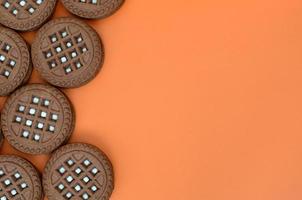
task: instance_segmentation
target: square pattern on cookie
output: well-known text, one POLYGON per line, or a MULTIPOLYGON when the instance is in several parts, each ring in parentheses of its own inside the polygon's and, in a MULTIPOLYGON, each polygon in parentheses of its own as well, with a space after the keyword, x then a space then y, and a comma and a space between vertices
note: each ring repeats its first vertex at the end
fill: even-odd
POLYGON ((56 124, 59 118, 59 114, 51 108, 51 100, 47 99, 48 98, 43 98, 38 95, 33 95, 29 102, 24 102, 20 101, 17 105, 15 114, 13 118, 13 122, 19 124, 22 128, 19 136, 26 139, 36 142, 41 142, 43 139, 45 133, 49 134, 53 134, 56 129, 56 124))
POLYGON ((65 161, 57 170, 58 175, 61 177, 60 180, 56 186, 57 191, 61 193, 64 198, 69 199, 73 198, 87 200, 96 193, 99 189, 94 180, 95 176, 99 173, 99 169, 87 158, 81 159, 79 162, 71 157, 65 161))
POLYGON ((70 74, 77 70, 83 67, 82 55, 88 52, 88 48, 81 33, 72 34, 65 28, 57 32, 53 33, 48 36, 51 48, 46 48, 48 49, 43 50, 44 57, 47 61, 47 63, 50 69, 57 69, 58 66, 63 66, 62 69, 66 75, 70 74))
POLYGON ((16 59, 11 56, 10 53, 13 47, 12 46, 12 45, 5 42, 0 41, 0 75, 8 79, 11 75, 17 63, 16 59))
POLYGON ((44 3, 44 0, 2 0, 1 6, 6 10, 13 16, 17 18, 19 16, 28 16, 28 17, 34 14, 35 14, 36 10, 44 3))
POLYGON ((28 181, 23 179, 23 175, 15 168, 15 169, 11 171, 6 170, 4 167, 0 167, 0 186, 1 184, 0 191, 0 200, 18 199, 23 198, 19 195, 23 192, 25 192, 25 190, 29 190, 29 186, 30 184, 26 182, 28 181))

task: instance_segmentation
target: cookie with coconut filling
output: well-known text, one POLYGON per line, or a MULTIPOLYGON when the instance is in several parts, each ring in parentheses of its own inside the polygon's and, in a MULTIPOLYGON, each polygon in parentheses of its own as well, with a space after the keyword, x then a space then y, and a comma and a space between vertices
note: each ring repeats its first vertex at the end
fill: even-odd
POLYGON ((62 0, 64 7, 73 14, 83 18, 90 19, 100 19, 105 18, 113 14, 123 5, 124 1, 125 0, 62 0))
POLYGON ((87 144, 78 143, 74 144, 69 144, 58 149, 49 160, 43 173, 43 185, 44 191, 48 199, 64 200, 68 199, 87 200, 108 200, 110 197, 114 187, 113 172, 112 166, 108 158, 101 150, 94 146, 87 144))
POLYGON ((7 96, 12 92, 18 87, 26 82, 29 78, 31 74, 32 70, 32 66, 31 62, 29 49, 26 43, 20 35, 12 30, 11 29, 0 26, 0 96, 7 96))
POLYGON ((34 154, 44 154, 52 152, 68 140, 74 128, 75 121, 72 106, 67 97, 60 90, 48 85, 42 84, 30 84, 25 86, 24 86, 17 90, 9 97, 5 103, 1 118, 1 123, 4 136, 13 147, 25 153, 34 154))
POLYGON ((57 0, 13 0, 15 1, 9 0, 0 0, 0 23, 12 29, 20 31, 29 31, 37 29, 51 17, 55 9, 56 4, 57 0))
POLYGON ((60 18, 52 20, 43 26, 39 31, 32 45, 32 56, 33 64, 42 77, 44 79, 49 83, 56 86, 64 88, 73 88, 82 86, 88 83, 97 75, 101 68, 104 60, 104 50, 99 36, 94 29, 84 22, 78 19, 67 17, 69 18, 60 18))
POLYGON ((0 200, 18 200, 22 199, 31 200, 42 200, 42 188, 40 179, 39 175, 37 171, 31 163, 24 159, 20 157, 15 156, 1 155, 0 158, 0 180, 1 184, 0 191, 0 200))

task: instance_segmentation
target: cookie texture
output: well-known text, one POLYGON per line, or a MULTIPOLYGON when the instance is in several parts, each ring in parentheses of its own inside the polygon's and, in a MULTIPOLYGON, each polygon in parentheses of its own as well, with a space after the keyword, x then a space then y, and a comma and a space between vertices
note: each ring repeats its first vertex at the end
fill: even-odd
POLYGON ((9 155, 0 155, 0 180, 1 184, 0 191, 0 200, 42 200, 42 190, 41 181, 39 175, 37 171, 33 166, 33 165, 26 160, 20 157, 9 155))
POLYGON ((28 31, 33 30, 38 28, 51 17, 54 11, 56 4, 57 0, 20 0, 16 1, 8 0, 1 0, 0 9, 0 23, 12 29, 20 31, 28 31))
POLYGON ((68 18, 60 18, 52 20, 43 26, 39 31, 32 45, 32 57, 34 66, 45 80, 51 84, 59 87, 68 88, 80 87, 80 86, 84 85, 93 79, 98 73, 103 65, 104 53, 102 42, 96 31, 83 21, 73 18, 66 17, 68 18))
POLYGON ((3 133, 10 144, 15 148, 25 153, 34 154, 44 154, 49 153, 56 149, 63 144, 69 139, 74 128, 75 120, 73 109, 71 104, 67 97, 59 90, 51 86, 42 84, 29 84, 15 91, 8 99, 5 103, 2 113, 1 122, 3 133))
POLYGON ((124 1, 125 0, 75 0, 77 1, 71 0, 62 0, 63 4, 67 10, 76 15, 83 18, 90 19, 98 19, 105 18, 113 14, 123 5, 124 1))
POLYGON ((12 92, 18 87, 26 82, 31 74, 32 70, 32 66, 30 57, 30 53, 28 47, 26 43, 19 34, 7 28, 0 26, 0 96, 7 96, 12 92))
POLYGON ((2 146, 4 138, 2 132, 1 128, 0 131, 0 149, 2 146))
POLYGON ((64 200, 68 199, 79 200, 108 200, 112 193, 114 186, 113 169, 108 157, 100 150, 96 147, 92 145, 80 143, 76 143, 74 144, 70 144, 62 147, 55 152, 49 160, 43 173, 43 186, 45 194, 48 199, 64 200))

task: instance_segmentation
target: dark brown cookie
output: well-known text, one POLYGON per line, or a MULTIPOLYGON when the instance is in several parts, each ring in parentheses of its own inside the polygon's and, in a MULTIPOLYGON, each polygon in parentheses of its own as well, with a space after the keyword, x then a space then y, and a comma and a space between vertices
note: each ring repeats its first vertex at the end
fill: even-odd
POLYGON ((111 15, 117 11, 122 5, 124 2, 124 0, 62 0, 63 4, 67 10, 76 15, 83 18, 92 19, 99 19, 107 17, 111 15))
POLYGON ((68 140, 74 128, 74 116, 72 107, 66 96, 59 90, 51 86, 42 84, 30 84, 19 89, 11 95, 5 103, 2 113, 1 121, 3 133, 10 144, 17 149, 23 152, 31 154, 41 154, 50 153, 68 140))
POLYGON ((97 33, 88 25, 82 21, 72 18, 59 18, 49 22, 40 29, 32 45, 32 55, 34 66, 39 72, 43 78, 51 84, 60 87, 70 88, 82 86, 94 78, 100 70, 103 63, 104 53, 101 41, 97 33))
POLYGON ((27 45, 20 35, 13 31, 7 28, 0 26, 0 96, 5 96, 9 94, 22 84, 27 81, 32 71, 32 67, 31 62, 29 50, 27 45))
POLYGON ((79 144, 70 144, 62 147, 53 154, 47 164, 43 174, 43 181, 44 191, 48 199, 64 200, 68 199, 77 200, 107 200, 110 198, 114 185, 112 165, 106 155, 96 147, 91 145, 77 143, 79 144))
POLYGON ((15 156, 0 156, 0 200, 42 200, 42 190, 41 181, 38 173, 36 169, 29 162, 22 158, 15 156))
POLYGON ((0 23, 10 28, 21 31, 26 31, 33 30, 41 26, 47 19, 51 17, 51 16, 54 11, 56 3, 56 0, 0 0, 0 23))

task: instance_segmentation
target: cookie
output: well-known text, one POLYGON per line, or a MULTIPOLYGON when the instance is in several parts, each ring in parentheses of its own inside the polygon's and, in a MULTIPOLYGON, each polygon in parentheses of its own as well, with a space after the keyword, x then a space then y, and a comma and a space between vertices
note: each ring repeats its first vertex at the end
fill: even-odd
POLYGON ((4 138, 2 132, 1 128, 0 130, 0 148, 2 146, 4 138))
POLYGON ((96 147, 88 144, 75 143, 77 144, 70 144, 62 147, 55 152, 49 160, 43 173, 43 185, 44 191, 48 199, 64 200, 68 199, 77 200, 108 200, 112 193, 114 185, 112 165, 106 155, 96 147))
POLYGON ((101 68, 104 58, 104 52, 101 40, 95 30, 81 20, 70 18, 58 18, 49 22, 40 29, 32 45, 32 57, 34 66, 45 80, 51 84, 59 87, 70 88, 79 87, 87 83, 95 77, 101 68))
POLYGON ((7 28, 0 26, 0 96, 5 96, 9 94, 22 84, 27 81, 32 71, 32 67, 31 63, 30 54, 28 47, 26 43, 19 34, 7 28))
POLYGON ((0 156, 0 185, 1 183, 0 192, 0 200, 30 200, 42 200, 42 190, 41 181, 38 173, 31 163, 24 159, 16 156, 0 156))
POLYGON ((12 29, 20 31, 28 31, 33 30, 38 28, 45 22, 50 18, 54 11, 57 0, 0 0, 0 23, 12 29))
POLYGON ((117 11, 122 5, 124 2, 124 0, 62 0, 63 4, 67 10, 76 15, 83 18, 90 19, 99 19, 107 17, 111 15, 117 11))
POLYGON ((2 112, 1 123, 4 136, 13 147, 25 153, 34 154, 45 154, 51 152, 66 142, 69 138, 74 128, 75 119, 72 107, 67 97, 59 90, 51 86, 42 84, 30 84, 19 89, 12 94, 5 103, 4 108, 2 112))

